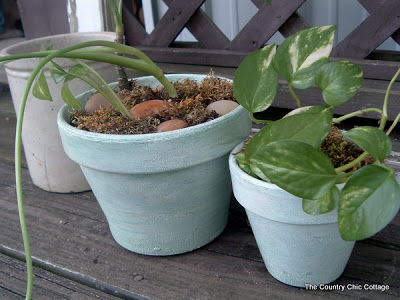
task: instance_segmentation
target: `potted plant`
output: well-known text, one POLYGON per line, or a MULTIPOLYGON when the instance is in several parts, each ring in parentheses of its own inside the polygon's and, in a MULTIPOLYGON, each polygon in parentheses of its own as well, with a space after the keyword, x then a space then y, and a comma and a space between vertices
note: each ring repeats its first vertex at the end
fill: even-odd
MULTIPOLYGON (((181 253, 193 250, 209 242, 221 233, 227 222, 231 190, 230 176, 228 170, 228 156, 233 147, 250 133, 251 122, 246 110, 237 104, 235 109, 208 122, 174 131, 127 136, 86 132, 72 126, 69 116, 73 107, 79 109, 93 92, 88 92, 76 97, 72 93, 69 86, 72 80, 78 78, 88 83, 104 97, 126 118, 134 118, 114 90, 114 84, 108 85, 98 72, 82 60, 101 62, 138 70, 153 76, 135 80, 137 84, 149 84, 151 88, 162 84, 171 99, 177 96, 175 88, 170 80, 180 80, 188 75, 165 75, 145 54, 134 48, 118 43, 106 41, 88 41, 56 50, 49 49, 39 52, 11 55, 0 58, 0 62, 6 63, 25 58, 41 58, 30 74, 23 92, 17 115, 16 144, 15 153, 17 198, 28 271, 27 299, 31 298, 33 273, 28 234, 24 214, 24 210, 21 171, 21 138, 25 109, 31 89, 40 92, 36 95, 44 99, 49 99, 51 95, 47 81, 43 75, 43 67, 48 66, 52 79, 61 86, 60 92, 63 100, 69 105, 63 107, 58 116, 58 123, 67 154, 80 163, 107 218, 113 235, 118 243, 132 251, 152 255, 168 255, 181 253), (74 65, 68 71, 55 61, 56 57, 74 61, 74 65)), ((190 76, 195 81, 201 81, 204 76, 190 76)))
POLYGON ((346 265, 355 241, 368 238, 384 228, 399 211, 400 203, 400 188, 393 170, 384 165, 384 159, 391 153, 391 142, 388 136, 400 119, 399 113, 391 126, 387 126, 389 93, 393 83, 399 75, 400 69, 389 84, 382 108, 362 109, 338 118, 333 117, 334 108, 346 102, 356 94, 362 83, 362 69, 349 61, 328 62, 333 43, 335 26, 321 26, 300 31, 285 40, 277 49, 275 45, 269 45, 248 55, 238 68, 234 78, 234 92, 238 102, 248 110, 252 119, 258 123, 264 122, 255 118, 254 113, 264 111, 272 104, 278 89, 278 76, 287 80, 289 89, 299 107, 279 120, 271 121, 248 142, 240 144, 232 151, 229 162, 235 197, 245 208, 263 259, 270 274, 286 284, 303 287, 307 284, 325 284, 331 282, 341 275, 346 265), (378 128, 367 126, 356 127, 344 133, 332 127, 346 119, 369 112, 375 112, 381 115, 378 128), (293 88, 304 89, 315 84, 322 92, 323 101, 320 106, 301 107, 301 101, 293 88), (342 153, 345 149, 358 152, 353 158, 349 159, 342 153), (346 157, 342 162, 337 157, 346 157))

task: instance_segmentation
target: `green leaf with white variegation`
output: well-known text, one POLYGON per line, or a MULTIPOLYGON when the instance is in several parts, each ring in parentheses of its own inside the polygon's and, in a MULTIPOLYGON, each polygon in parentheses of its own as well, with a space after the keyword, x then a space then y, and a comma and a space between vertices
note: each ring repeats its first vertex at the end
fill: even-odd
POLYGON ((298 197, 308 199, 318 199, 325 195, 335 184, 338 177, 330 160, 321 150, 303 142, 292 140, 281 140, 283 141, 272 142, 264 147, 264 151, 255 157, 249 158, 250 164, 253 164, 263 172, 272 182, 288 192, 298 197))
POLYGON ((68 83, 65 83, 62 87, 61 92, 61 96, 64 102, 74 108, 78 109, 82 108, 82 106, 79 102, 73 95, 70 90, 68 86, 68 83))
POLYGON ((321 67, 316 74, 315 81, 316 85, 322 90, 322 94, 325 102, 330 105, 337 106, 343 104, 355 95, 361 87, 363 79, 363 73, 361 68, 357 65, 348 61, 338 61, 329 63, 321 67))
POLYGON ((381 161, 390 155, 392 148, 392 144, 390 138, 381 130, 375 127, 369 126, 363 126, 354 128, 344 133, 344 136, 349 138, 357 144, 361 148, 376 158, 381 161))
POLYGON ((339 189, 335 186, 333 186, 328 192, 320 198, 315 200, 303 199, 302 202, 303 211, 309 214, 313 215, 324 214, 329 212, 335 209, 336 208, 339 201, 340 193, 339 189))
POLYGON ((310 87, 314 84, 316 71, 322 66, 328 62, 328 59, 333 47, 334 33, 336 26, 323 26, 310 28, 300 31, 289 37, 279 46, 273 62, 274 67, 278 73, 290 83, 294 88, 303 89, 310 87))
MULTIPOLYGON (((333 114, 333 108, 326 108, 322 112, 316 113, 298 114, 281 119, 266 126, 253 137, 248 144, 244 152, 247 159, 256 158, 263 155, 264 147, 270 143, 281 140, 295 140, 304 142, 317 147, 323 142, 329 131, 331 126, 333 114)), ((252 171, 258 174, 255 170, 252 171)))
POLYGON ((344 240, 352 241, 365 239, 375 234, 385 227, 397 214, 400 208, 400 188, 399 184, 396 180, 394 171, 392 169, 375 165, 369 165, 360 169, 351 177, 342 191, 339 202, 338 215, 339 230, 341 235, 344 240))
POLYGON ((269 45, 252 53, 244 59, 238 68, 235 74, 233 87, 234 91, 234 95, 238 102, 251 113, 264 111, 270 106, 275 98, 278 86, 278 75, 272 65, 272 60, 276 51, 276 45, 269 45))
POLYGON ((49 88, 43 69, 42 69, 39 73, 34 84, 32 91, 33 96, 41 100, 46 100, 51 101, 53 100, 50 92, 49 88))

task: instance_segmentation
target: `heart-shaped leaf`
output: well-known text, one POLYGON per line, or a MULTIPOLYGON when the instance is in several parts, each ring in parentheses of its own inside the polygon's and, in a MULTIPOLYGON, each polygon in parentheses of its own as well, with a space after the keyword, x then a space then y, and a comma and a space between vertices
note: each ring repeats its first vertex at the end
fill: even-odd
POLYGON ((375 127, 369 126, 363 126, 354 128, 344 133, 344 135, 354 141, 357 145, 380 161, 381 161, 390 155, 392 148, 391 139, 382 131, 375 127))
POLYGON ((365 239, 375 234, 386 226, 398 212, 400 208, 400 188, 399 184, 396 180, 394 172, 392 169, 375 165, 369 165, 358 170, 348 181, 346 185, 343 189, 340 197, 338 215, 339 229, 342 239, 352 241, 365 239))
POLYGON ((32 91, 33 96, 41 100, 45 100, 52 101, 52 98, 48 85, 43 69, 39 72, 34 85, 32 91))
POLYGON ((284 140, 271 143, 265 146, 263 153, 259 153, 256 158, 253 157, 249 158, 250 164, 253 164, 261 170, 272 182, 295 196, 307 199, 318 199, 325 195, 335 184, 337 177, 338 177, 330 160, 321 150, 303 142, 292 140, 284 140))
POLYGON ((315 82, 317 86, 322 90, 322 94, 325 102, 330 105, 337 106, 343 104, 351 98, 357 93, 361 86, 363 78, 363 73, 361 68, 357 65, 348 61, 341 61, 337 62, 331 62, 321 67, 316 74, 315 82))
POLYGON ((74 108, 79 109, 83 107, 73 95, 70 90, 67 83, 65 83, 62 87, 61 92, 61 96, 65 103, 69 105, 74 108))
POLYGON ((259 154, 262 156, 264 151, 264 147, 270 143, 281 140, 295 140, 304 142, 317 147, 322 143, 329 131, 331 126, 333 114, 333 108, 324 108, 326 109, 319 113, 312 113, 296 114, 277 121, 265 127, 256 134, 251 140, 247 146, 245 152, 244 152, 247 158, 257 158, 259 154))
POLYGON ((339 201, 340 193, 339 189, 335 186, 333 186, 328 192, 328 193, 324 195, 320 198, 316 200, 311 200, 305 199, 304 198, 302 203, 303 211, 309 214, 314 215, 322 214, 327 213, 335 209, 339 201))
POLYGON ((336 26, 322 26, 310 28, 300 31, 286 39, 279 47, 274 59, 273 64, 278 73, 290 83, 294 88, 304 89, 313 85, 315 78, 315 72, 323 65, 327 63, 333 46, 334 32, 336 30, 336 26))
POLYGON ((278 86, 278 75, 272 65, 272 60, 276 50, 276 45, 270 45, 252 53, 243 60, 236 72, 234 78, 234 95, 238 102, 251 113, 265 111, 272 103, 276 94, 278 86))

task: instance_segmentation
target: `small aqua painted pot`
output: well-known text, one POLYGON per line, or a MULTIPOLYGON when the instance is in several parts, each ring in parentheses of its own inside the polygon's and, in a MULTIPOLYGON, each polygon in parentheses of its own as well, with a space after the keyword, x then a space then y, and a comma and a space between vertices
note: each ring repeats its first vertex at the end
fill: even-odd
MULTIPOLYGON (((187 252, 198 248, 210 242, 222 232, 227 222, 230 199, 232 190, 228 164, 229 152, 248 135, 251 129, 251 123, 247 111, 241 106, 229 113, 214 120, 198 125, 174 131, 139 135, 121 135, 94 133, 80 130, 70 125, 69 113, 70 107, 65 105, 60 111, 58 117, 58 124, 64 148, 68 156, 80 165, 87 180, 106 217, 113 237, 123 247, 134 252, 149 255, 169 255, 187 252)), ((171 81, 187 78, 201 82, 205 75, 166 75, 171 81)), ((138 78, 137 83, 154 87, 160 84, 152 77, 138 78)), ((79 96, 80 101, 85 102, 91 95, 91 91, 79 96)))
POLYGON ((318 285, 330 283, 336 279, 343 273, 355 243, 342 240, 338 230, 337 215, 337 210, 323 215, 308 215, 302 209, 302 200, 273 184, 253 178, 240 169, 234 155, 244 147, 242 142, 231 153, 229 160, 229 166, 231 174, 234 194, 237 200, 245 209, 258 246, 267 269, 273 277, 286 284, 304 288, 308 284, 318 285))

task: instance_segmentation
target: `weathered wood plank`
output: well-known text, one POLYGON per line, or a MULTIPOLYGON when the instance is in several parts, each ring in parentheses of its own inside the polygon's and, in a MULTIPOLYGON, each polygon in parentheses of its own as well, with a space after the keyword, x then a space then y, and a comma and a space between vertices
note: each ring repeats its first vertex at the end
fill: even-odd
MULTIPOLYGON (((358 0, 359 3, 370 13, 371 13, 384 2, 387 0, 358 0)), ((392 35, 393 40, 397 42, 400 46, 400 29, 397 29, 392 35)))
MULTIPOLYGON (((31 238, 33 255, 38 262, 61 269, 73 279, 75 275, 97 279, 101 288, 101 283, 151 298, 162 299, 263 299, 267 297, 275 297, 301 299, 348 299, 395 299, 400 293, 396 260, 400 262, 400 252, 380 247, 361 244, 357 246, 346 270, 337 283, 343 284, 390 283, 390 290, 384 293, 376 291, 310 291, 286 286, 273 279, 267 272, 258 252, 255 241, 248 227, 242 228, 244 222, 239 222, 231 216, 229 228, 215 241, 199 250, 187 254, 167 257, 152 257, 135 254, 123 249, 113 241, 98 205, 91 192, 68 195, 47 193, 33 186, 24 170, 26 212, 31 238)), ((12 166, 1 164, 0 169, 2 182, 0 188, 0 225, 2 229, 1 246, 22 251, 18 224, 12 174, 13 170, 12 166)))
POLYGON ((273 2, 271 7, 265 3, 233 40, 226 49, 246 51, 253 51, 258 49, 264 45, 283 24, 306 0, 282 0, 273 2))
MULTIPOLYGON (((292 35, 298 31, 311 27, 309 25, 303 17, 296 12, 294 12, 282 25, 278 30, 284 37, 288 37, 288 36, 292 35)), ((258 0, 252 0, 252 2, 256 7, 260 9, 263 5, 263 2, 258 0)))
POLYGON ((367 19, 366 19, 342 41, 333 49, 333 56, 359 58, 364 58, 374 50, 397 30, 400 28, 400 6, 397 0, 387 0, 374 10, 367 19))
POLYGON ((124 32, 127 45, 128 44, 133 46, 142 44, 145 39, 146 39, 148 35, 145 29, 141 23, 139 21, 130 11, 130 10, 125 7, 123 9, 123 14, 124 32))
POLYGON ((69 25, 67 7, 67 0, 43 0, 39 1, 23 0, 18 0, 18 5, 25 36, 28 39, 30 39, 57 34, 70 33, 69 25), (38 16, 40 16, 40 21, 38 21, 38 16))
MULTIPOLYGON (((224 49, 228 45, 230 41, 226 36, 203 10, 200 7, 191 17, 187 23, 186 27, 193 35, 198 41, 202 47, 209 49, 224 49)), ((173 2, 173 0, 163 0, 166 4, 166 5, 170 6, 173 2)))
POLYGON ((174 0, 170 5, 168 10, 158 23, 152 32, 145 40, 142 45, 151 46, 156 46, 165 47, 170 45, 174 41, 176 37, 183 29, 185 25, 189 20, 190 18, 195 12, 201 6, 205 0, 188 0, 184 1, 180 0, 174 0))
MULTIPOLYGON (((121 299, 98 290, 90 288, 86 286, 70 280, 66 278, 35 267, 34 270, 34 280, 33 299, 86 299, 121 299)), ((0 255, 0 299, 24 299, 26 290, 26 279, 25 264, 17 259, 1 254, 0 255)))

